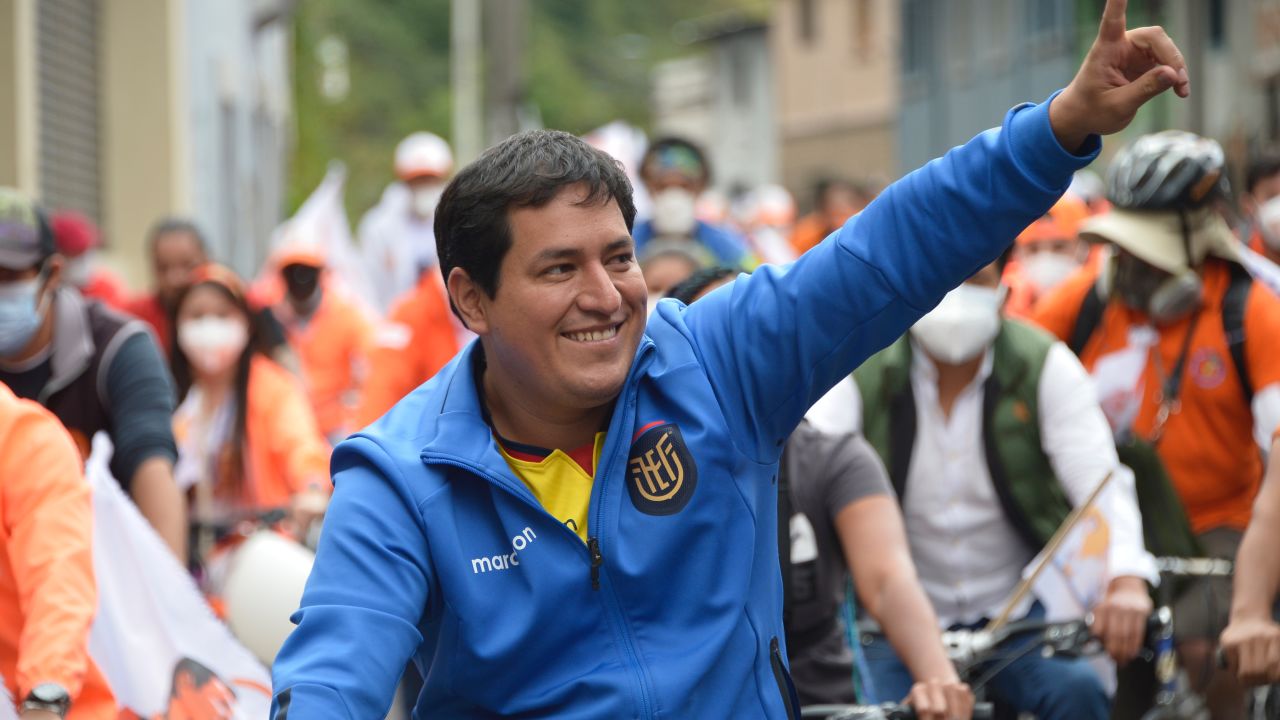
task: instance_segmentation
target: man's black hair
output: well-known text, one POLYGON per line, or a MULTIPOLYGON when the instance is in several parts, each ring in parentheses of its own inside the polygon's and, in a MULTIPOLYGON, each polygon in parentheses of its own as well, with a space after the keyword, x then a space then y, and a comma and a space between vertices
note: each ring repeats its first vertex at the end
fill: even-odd
POLYGON ((193 684, 196 688, 201 687, 218 676, 210 669, 194 659, 183 657, 175 666, 173 673, 173 693, 176 694, 178 684, 177 679, 180 674, 185 672, 191 676, 193 684))
POLYGON ((699 270, 669 290, 666 297, 678 299, 687 305, 692 303, 703 292, 710 286, 724 279, 736 276, 741 270, 726 266, 715 266, 699 270))
POLYGON ((512 243, 508 211, 522 207, 543 208, 568 186, 583 186, 587 192, 578 205, 604 205, 614 200, 621 211, 629 233, 633 228, 636 211, 631 186, 618 161, 567 132, 548 130, 537 130, 520 133, 485 151, 478 159, 463 169, 446 187, 436 211, 434 225, 440 269, 446 282, 453 268, 460 267, 490 298, 495 296, 499 286, 499 268, 512 243))
POLYGON ((1257 185, 1266 179, 1280 174, 1280 148, 1269 148, 1251 156, 1246 167, 1246 177, 1245 188, 1247 192, 1252 193, 1257 185))
POLYGON ((641 177, 645 176, 647 167, 653 156, 665 149, 678 147, 686 150, 693 154, 702 168, 701 183, 708 186, 711 181, 711 167, 705 152, 695 143, 679 136, 665 136, 656 139, 648 145, 641 159, 640 170, 641 177))
POLYGON ((205 237, 197 225, 190 219, 178 217, 165 217, 153 224, 148 234, 150 251, 154 254, 156 244, 161 237, 173 234, 186 234, 193 238, 203 254, 208 255, 208 247, 205 237))

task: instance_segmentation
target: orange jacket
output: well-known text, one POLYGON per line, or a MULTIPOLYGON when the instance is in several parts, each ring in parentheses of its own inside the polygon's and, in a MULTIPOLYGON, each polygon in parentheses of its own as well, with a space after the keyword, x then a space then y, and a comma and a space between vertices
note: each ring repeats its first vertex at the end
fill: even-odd
POLYGON ((0 671, 12 697, 20 702, 36 684, 54 681, 68 690, 74 700, 69 717, 75 720, 105 720, 116 716, 115 700, 105 680, 88 655, 89 628, 97 606, 92 557, 92 506, 78 451, 58 420, 36 403, 17 399, 7 387, 0 383, 0 671))
MULTIPOLYGON (((246 471, 244 489, 235 502, 246 508, 278 508, 287 506, 293 495, 305 489, 330 490, 328 463, 331 448, 319 430, 306 397, 296 377, 267 357, 255 354, 251 361, 247 396, 245 465, 246 471)), ((192 429, 177 418, 174 425, 174 435, 181 447, 192 429)))
POLYGON ((373 334, 373 325, 359 308, 336 293, 325 290, 318 309, 305 324, 297 321, 287 301, 277 305, 276 315, 284 325, 288 342, 298 356, 304 385, 321 432, 327 437, 354 430, 354 414, 359 405, 361 387, 367 368, 367 357, 373 334))
POLYGON ((828 227, 825 215, 816 212, 805 216, 796 224, 792 231, 789 241, 797 256, 802 254, 822 241, 834 230, 828 227))
POLYGON ((363 401, 356 415, 355 428, 364 427, 378 418, 409 392, 429 379, 453 358, 459 348, 443 283, 435 272, 423 272, 416 288, 398 300, 392 309, 384 326, 379 329, 369 357, 369 372, 365 383, 363 401))
MULTIPOLYGON (((1250 518, 1253 501, 1263 476, 1263 466, 1253 433, 1254 418, 1232 360, 1222 322, 1222 301, 1229 283, 1229 268, 1224 261, 1212 259, 1205 265, 1203 302, 1190 347, 1181 384, 1180 408, 1170 415, 1157 448, 1197 533, 1221 526, 1244 529, 1250 518)), ((1255 391, 1280 381, 1280 353, 1275 352, 1274 339, 1280 336, 1280 300, 1263 288, 1254 286, 1244 307, 1245 361, 1255 391)), ((1149 437, 1155 426, 1160 403, 1161 368, 1174 368, 1192 321, 1188 318, 1161 328, 1141 380, 1145 389, 1133 428, 1141 437, 1149 437)), ((1033 319, 1060 339, 1069 340, 1085 297, 1100 272, 1094 267, 1077 273, 1035 305, 1033 319)), ((1081 362, 1091 373, 1100 359, 1128 346, 1129 328, 1146 323, 1145 317, 1117 301, 1106 306, 1093 335, 1081 352, 1081 362)))
POLYGON ((113 308, 124 309, 128 302, 128 291, 123 279, 108 270, 103 269, 93 273, 85 286, 79 289, 82 295, 88 299, 96 299, 113 308))
POLYGON ((246 427, 251 494, 250 501, 256 507, 285 507, 293 495, 305 489, 330 489, 329 458, 331 448, 319 430, 308 402, 296 378, 283 368, 266 357, 255 355, 250 370, 246 427))

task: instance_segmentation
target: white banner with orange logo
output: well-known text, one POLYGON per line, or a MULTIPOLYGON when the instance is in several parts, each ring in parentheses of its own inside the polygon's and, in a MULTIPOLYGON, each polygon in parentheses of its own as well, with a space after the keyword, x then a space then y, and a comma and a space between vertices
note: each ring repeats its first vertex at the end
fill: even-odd
POLYGON ((121 720, 173 720, 180 718, 254 719, 267 717, 271 698, 269 673, 214 615, 192 579, 116 483, 108 468, 111 443, 99 434, 85 470, 93 491, 94 517, 94 564, 100 602, 90 638, 90 653, 109 682, 121 707, 121 720))

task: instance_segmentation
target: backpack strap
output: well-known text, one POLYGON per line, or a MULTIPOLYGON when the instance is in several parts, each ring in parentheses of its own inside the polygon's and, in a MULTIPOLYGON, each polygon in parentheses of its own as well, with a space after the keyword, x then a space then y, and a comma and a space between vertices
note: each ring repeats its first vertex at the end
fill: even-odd
POLYGON ((1085 347, 1100 323, 1106 304, 1103 300, 1098 282, 1095 282, 1087 293, 1077 314, 1074 326, 1068 344, 1073 353, 1078 356, 1082 355, 1085 347))
POLYGON ((783 608, 784 627, 790 627, 790 606, 793 590, 790 523, 793 512, 793 504, 791 495, 788 456, 789 443, 784 446, 777 473, 778 511, 778 545, 780 566, 784 592, 783 597, 784 601, 783 608))
POLYGON ((900 503, 905 496, 906 484, 912 458, 917 429, 917 420, 913 389, 909 380, 900 391, 890 396, 888 404, 889 416, 889 455, 887 462, 891 482, 900 503))
POLYGON ((1247 402, 1251 406, 1254 392, 1245 355, 1245 342, 1244 319, 1247 300, 1253 285, 1253 279, 1243 267, 1235 263, 1230 263, 1230 283, 1223 299, 1222 312, 1223 330, 1231 356, 1247 402))

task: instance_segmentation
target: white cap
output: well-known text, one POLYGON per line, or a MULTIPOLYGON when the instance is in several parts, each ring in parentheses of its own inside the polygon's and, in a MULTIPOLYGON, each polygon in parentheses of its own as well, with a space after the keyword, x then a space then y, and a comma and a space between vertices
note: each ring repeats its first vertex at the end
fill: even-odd
POLYGON ((1190 233, 1190 259, 1182 235, 1181 219, 1177 211, 1169 210, 1148 211, 1117 209, 1090 218, 1081 225, 1080 237, 1089 242, 1109 242, 1123 249, 1147 263, 1170 273, 1177 273, 1199 263, 1209 254, 1235 261, 1238 257, 1234 244, 1234 237, 1227 223, 1213 208, 1205 207, 1186 212, 1190 233))
POLYGON ((418 177, 426 176, 445 177, 452 171, 454 162, 451 150, 446 141, 434 134, 427 132, 417 132, 406 137, 396 148, 394 161, 396 174, 401 179, 406 181, 418 177))

